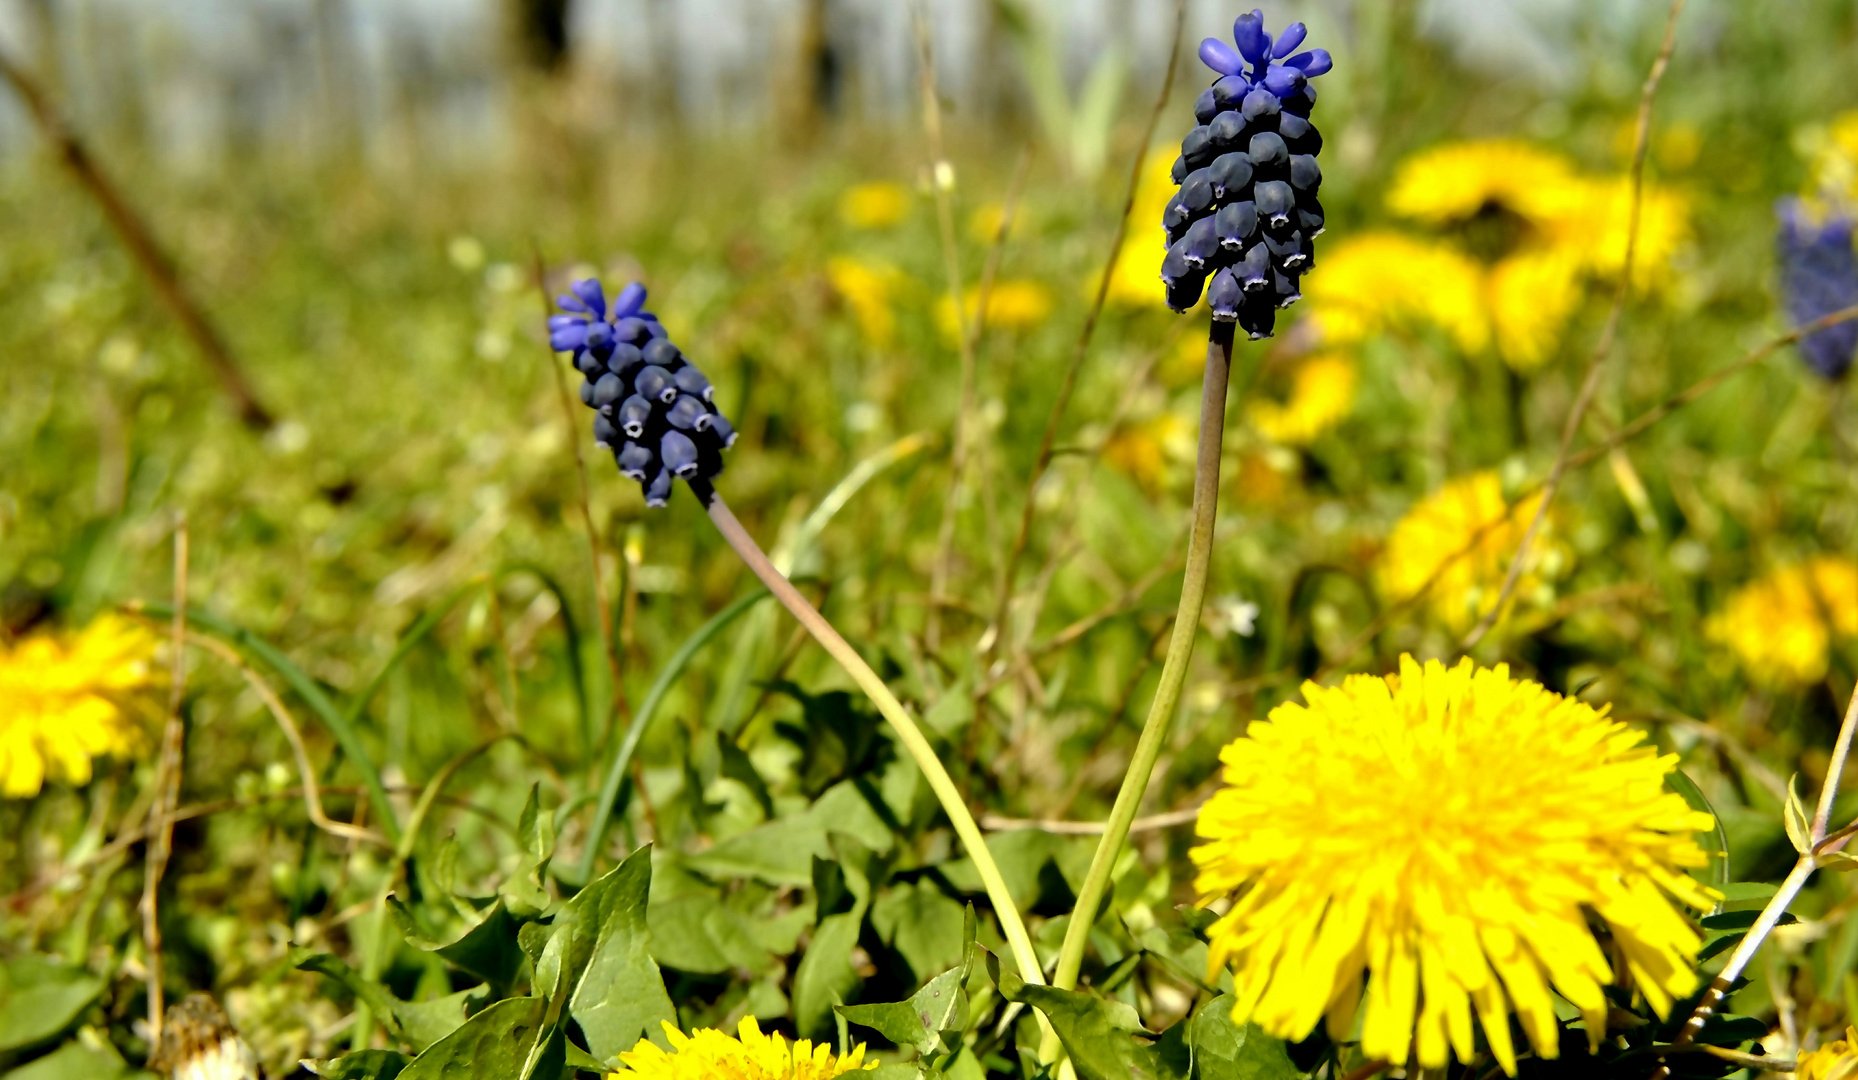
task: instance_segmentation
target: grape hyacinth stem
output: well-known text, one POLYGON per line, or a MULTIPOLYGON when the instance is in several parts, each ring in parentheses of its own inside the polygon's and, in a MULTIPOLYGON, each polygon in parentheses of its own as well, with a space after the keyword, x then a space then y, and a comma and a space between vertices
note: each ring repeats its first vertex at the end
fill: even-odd
MULTIPOLYGON (((1052 984, 1062 989, 1075 988, 1086 944, 1113 867, 1146 790, 1178 702, 1199 628, 1206 589, 1217 507, 1220 462, 1235 323, 1218 321, 1211 323, 1204 382, 1194 486, 1192 522, 1183 584, 1170 642, 1159 683, 1134 754, 1072 912, 1052 984)), ((1049 1040, 1040 1055, 1047 1060, 1056 1053, 1057 1045, 1049 1040)))
POLYGON ((747 566, 870 698, 926 777, 978 871, 1021 975, 1030 984, 1044 984, 1042 971, 1019 912, 973 816, 927 738, 892 692, 856 651, 772 563, 706 479, 692 479, 690 485, 721 534, 747 566))

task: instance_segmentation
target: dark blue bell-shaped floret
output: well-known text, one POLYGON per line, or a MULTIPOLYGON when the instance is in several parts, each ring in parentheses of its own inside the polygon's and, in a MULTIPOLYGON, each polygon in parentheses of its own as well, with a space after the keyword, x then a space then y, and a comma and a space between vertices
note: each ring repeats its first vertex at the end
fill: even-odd
MULTIPOLYGON (((1783 200, 1777 209, 1781 223, 1778 238, 1782 298, 1792 324, 1804 325, 1858 303, 1858 260, 1853 249, 1853 221, 1837 214, 1818 222, 1798 200, 1783 200)), ((1850 320, 1828 326, 1800 338, 1796 347, 1811 369, 1826 379, 1841 379, 1851 369, 1858 346, 1858 321, 1850 320)))
POLYGON ((1299 299, 1298 277, 1314 266, 1313 238, 1323 232, 1323 211, 1316 197, 1322 178, 1316 159, 1323 139, 1309 118, 1317 93, 1309 81, 1332 69, 1333 62, 1326 50, 1300 50, 1308 35, 1303 23, 1293 23, 1274 39, 1265 27, 1262 11, 1254 10, 1234 20, 1232 44, 1211 37, 1200 44, 1199 57, 1217 76, 1194 103, 1196 126, 1187 136, 1170 176, 1182 189, 1164 210, 1163 225, 1168 246, 1161 273, 1171 308, 1184 312, 1199 300, 1204 286, 1215 321, 1236 321, 1255 338, 1271 334, 1277 308, 1299 299))
POLYGON ((581 401, 596 410, 594 433, 596 444, 612 451, 621 474, 640 483, 648 506, 665 506, 675 477, 686 479, 707 499, 708 481, 722 471, 721 453, 736 441, 734 428, 714 409, 712 384, 669 339, 660 321, 644 308, 645 288, 632 283, 609 302, 597 280, 576 281, 558 301, 564 314, 549 317, 550 342, 557 350, 572 352, 576 368, 582 372, 581 401))

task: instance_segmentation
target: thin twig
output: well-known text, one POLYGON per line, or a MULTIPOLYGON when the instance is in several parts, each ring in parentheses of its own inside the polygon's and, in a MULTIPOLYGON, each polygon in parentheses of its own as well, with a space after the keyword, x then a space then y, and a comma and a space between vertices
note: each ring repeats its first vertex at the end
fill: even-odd
POLYGON ((316 827, 335 836, 359 840, 390 849, 393 843, 381 834, 327 817, 322 803, 318 781, 298 725, 279 697, 268 683, 243 661, 237 652, 216 639, 204 634, 188 633, 188 641, 215 654, 238 671, 269 710, 292 749, 297 768, 307 816, 316 827))
MULTIPOLYGON (((1020 819, 985 813, 980 819, 981 826, 991 831, 1013 831, 1030 830, 1063 835, 1100 835, 1106 831, 1107 822, 1078 821, 1058 819, 1020 819)), ((1127 827, 1130 833, 1159 830, 1193 822, 1197 819, 1201 807, 1197 805, 1191 808, 1134 818, 1127 827)))
POLYGON ((96 202, 118 236, 233 402, 241 421, 254 430, 267 430, 275 419, 262 404, 216 327, 182 282, 172 259, 166 254, 141 216, 131 207, 115 183, 106 176, 37 81, 8 56, 0 52, 0 73, 22 98, 44 138, 53 146, 61 160, 96 202))
MULTIPOLYGON (((608 722, 628 712, 623 680, 623 662, 615 642, 611 608, 606 593, 601 561, 602 541, 592 514, 590 480, 579 437, 580 433, 565 374, 551 351, 547 359, 563 418, 568 443, 573 455, 578 483, 578 507, 588 541, 593 592, 597 611, 602 651, 608 664, 613 688, 613 698, 609 707, 608 722)), ((545 317, 555 311, 547 289, 545 265, 538 246, 532 245, 532 273, 545 317)), ((591 756, 595 751, 590 732, 583 732, 583 752, 591 756)))
POLYGON ((1067 366, 1041 439, 1039 451, 1028 479, 1020 522, 1001 572, 989 645, 997 647, 1012 599, 1016 570, 1026 550, 1036 508, 1035 493, 1050 465, 1055 447, 1055 440, 1107 298, 1112 272, 1124 243, 1149 148, 1159 120, 1171 96, 1186 23, 1187 0, 1176 0, 1175 17, 1165 74, 1134 152, 1124 199, 1099 284, 1067 366))
POLYGON ((1600 378, 1613 346, 1626 301, 1630 295, 1642 207, 1645 168, 1653 104, 1675 47, 1676 29, 1686 0, 1672 0, 1666 19, 1663 42, 1642 89, 1638 111, 1631 168, 1626 241, 1618 285, 1605 324, 1591 356, 1585 376, 1564 425, 1556 458, 1531 521, 1520 540, 1495 602, 1460 643, 1460 649, 1468 653, 1492 630, 1516 589, 1531 548, 1558 493, 1579 430, 1597 392, 1600 378))
MULTIPOLYGON (((1858 728, 1858 689, 1855 689, 1846 709, 1809 832, 1807 848, 1709 986, 1671 1045, 1675 1048, 1689 1045, 1693 1042, 1815 870, 1821 856, 1840 850, 1850 839, 1850 834, 1835 838, 1827 836, 1827 827, 1854 735, 1858 728)), ((1661 1064, 1653 1074, 1653 1080, 1666 1080, 1671 1075, 1668 1066, 1661 1064)))
POLYGON ((172 849, 172 814, 178 802, 183 764, 184 730, 181 716, 186 676, 184 647, 187 635, 185 617, 188 588, 189 542, 185 511, 176 514, 173 548, 174 613, 171 622, 171 667, 168 709, 153 785, 155 793, 150 816, 153 839, 145 856, 145 878, 141 909, 143 920, 148 1028, 151 1047, 161 1046, 164 1014, 162 939, 159 921, 158 892, 172 849))

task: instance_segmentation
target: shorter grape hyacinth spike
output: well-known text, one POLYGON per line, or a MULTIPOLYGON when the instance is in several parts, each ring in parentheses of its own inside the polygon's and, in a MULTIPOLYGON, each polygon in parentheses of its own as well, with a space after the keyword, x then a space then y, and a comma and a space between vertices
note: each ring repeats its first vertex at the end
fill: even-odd
POLYGON ((597 279, 577 280, 556 302, 567 313, 549 317, 550 345, 557 351, 571 353, 575 367, 584 375, 580 399, 597 413, 592 427, 597 445, 612 452, 620 473, 640 483, 648 507, 666 506, 674 478, 686 480, 706 503, 712 494, 708 482, 723 470, 721 451, 733 445, 737 434, 712 403, 714 391, 708 379, 679 352, 656 317, 643 309, 647 290, 637 282, 627 285, 609 305, 597 279))
MULTIPOLYGON (((1779 204, 1780 227, 1778 241, 1783 300, 1793 325, 1804 325, 1858 303, 1858 259, 1853 246, 1854 221, 1834 211, 1819 223, 1800 200, 1788 199, 1779 204)), ((1797 347, 1810 368, 1828 380, 1842 379, 1852 366, 1858 347, 1858 319, 1827 326, 1798 340, 1797 347)))
POLYGON ((1172 176, 1181 189, 1163 213, 1167 250, 1161 274, 1170 308, 1181 313, 1196 305, 1204 290, 1216 321, 1237 321, 1254 340, 1272 335, 1276 311, 1300 299, 1299 278, 1314 267, 1313 239, 1325 228, 1322 208, 1317 198, 1322 176, 1316 161, 1323 140, 1308 118, 1317 93, 1308 81, 1332 69, 1332 57, 1322 48, 1294 53, 1307 34, 1304 23, 1292 23, 1274 40, 1264 28, 1262 11, 1254 10, 1234 21, 1234 46, 1212 37, 1200 44, 1199 58, 1219 76, 1195 103, 1197 126, 1185 137, 1172 176))

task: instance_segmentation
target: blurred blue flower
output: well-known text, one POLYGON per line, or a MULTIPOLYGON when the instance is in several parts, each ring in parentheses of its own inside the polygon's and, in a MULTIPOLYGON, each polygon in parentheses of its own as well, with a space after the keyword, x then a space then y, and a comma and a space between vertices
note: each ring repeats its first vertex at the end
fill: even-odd
POLYGON ((713 389, 707 378, 683 357, 655 316, 643 309, 647 290, 637 282, 627 285, 609 305, 597 279, 577 280, 556 302, 566 313, 548 318, 551 347, 570 354, 584 377, 580 400, 598 413, 594 422, 596 444, 612 452, 620 473, 640 483, 648 506, 663 507, 668 500, 673 478, 704 484, 722 471, 721 451, 734 444, 736 432, 712 404, 713 389))
MULTIPOLYGON (((1842 309, 1858 305, 1858 261, 1853 248, 1853 220, 1837 213, 1818 223, 1799 199, 1786 199, 1776 207, 1781 222, 1778 237, 1782 297, 1789 316, 1795 326, 1804 325, 1842 309)), ((1858 319, 1829 326, 1806 336, 1797 343, 1801 354, 1811 368, 1826 379, 1840 379, 1851 368, 1858 345, 1858 319)))
POLYGON ((1317 96, 1309 81, 1333 68, 1329 52, 1319 49, 1293 53, 1307 36, 1304 23, 1292 23, 1275 40, 1264 28, 1262 11, 1254 10, 1234 21, 1234 46, 1212 37, 1202 41, 1198 56, 1220 76, 1195 102, 1197 125, 1184 140, 1172 174, 1181 191, 1163 213, 1169 249, 1161 273, 1173 310, 1189 310, 1206 291, 1215 321, 1237 321, 1255 339, 1271 336, 1276 310, 1299 300, 1298 277, 1313 267, 1313 240, 1325 227, 1318 195, 1322 176, 1316 161, 1322 138, 1308 118, 1317 96))

